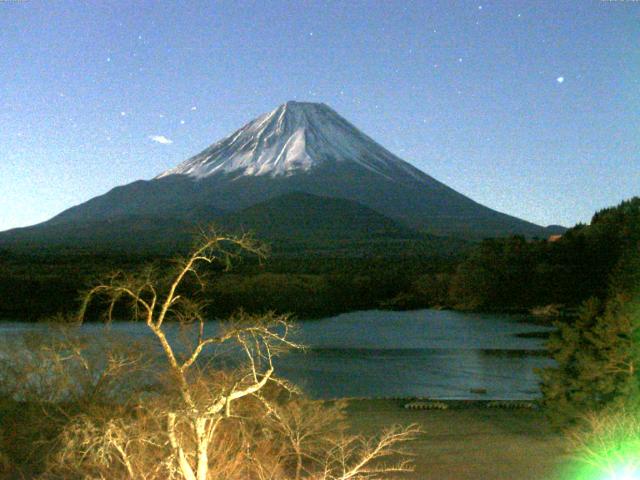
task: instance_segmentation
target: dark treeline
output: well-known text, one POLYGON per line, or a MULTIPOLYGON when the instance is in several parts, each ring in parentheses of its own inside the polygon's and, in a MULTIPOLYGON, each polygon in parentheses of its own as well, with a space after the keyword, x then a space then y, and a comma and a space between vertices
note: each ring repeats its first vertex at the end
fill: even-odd
POLYGON ((586 447, 596 437, 605 438, 608 451, 616 451, 630 441, 638 442, 637 418, 640 405, 640 352, 638 346, 640 339, 640 201, 634 200, 599 213, 594 219, 591 241, 610 242, 606 257, 603 253, 603 268, 612 266, 604 289, 597 284, 596 293, 581 304, 575 317, 555 322, 557 328, 547 343, 547 349, 555 361, 555 365, 540 372, 542 376, 543 405, 549 418, 559 426, 575 425, 586 447))
MULTIPOLYGON (((210 296, 215 302, 216 314, 223 316, 240 307, 254 312, 269 309, 281 312, 292 312, 303 319, 368 308, 409 307, 404 300, 408 292, 415 290, 422 283, 425 276, 436 275, 442 272, 452 273, 460 259, 455 257, 409 257, 338 258, 322 257, 294 258, 272 258, 263 266, 242 267, 236 271, 220 277, 212 283, 210 296)), ((425 297, 425 302, 418 306, 430 306, 425 297)))
MULTIPOLYGON (((252 312, 276 311, 282 313, 293 313, 300 318, 312 318, 354 310, 374 308, 419 308, 434 307, 502 311, 521 311, 552 304, 575 307, 589 297, 606 297, 611 272, 625 267, 625 257, 640 242, 640 198, 635 198, 595 214, 590 225, 576 225, 558 239, 529 240, 519 237, 486 240, 471 248, 462 244, 454 251, 403 250, 394 245, 385 252, 383 245, 365 255, 332 255, 330 251, 300 251, 295 254, 275 244, 273 254, 263 263, 247 257, 230 272, 218 276, 208 285, 209 313, 213 316, 226 316, 239 308, 252 312)), ((34 320, 63 311, 69 312, 77 307, 79 295, 96 278, 115 270, 133 271, 150 262, 158 263, 166 258, 156 255, 45 253, 31 254, 0 251, 0 318, 34 320)))
POLYGON ((93 280, 116 270, 134 270, 153 260, 151 257, 116 255, 104 255, 84 253, 80 254, 66 253, 61 254, 49 253, 32 254, 16 253, 6 250, 0 252, 0 318, 5 319, 35 321, 59 313, 67 313, 78 308, 81 293, 93 280))
MULTIPOLYGON (((273 255, 262 263, 247 257, 230 271, 216 276, 207 287, 206 296, 210 301, 209 312, 212 317, 224 317, 240 308, 257 313, 272 310, 283 313, 293 313, 300 318, 314 318, 352 310, 393 306, 405 306, 402 300, 411 291, 418 290, 425 277, 445 272, 450 276, 461 258, 453 256, 397 256, 337 257, 310 255, 306 257, 285 257, 273 255)), ((81 292, 91 285, 95 279, 116 271, 135 271, 150 263, 158 264, 167 258, 118 255, 96 255, 14 254, 0 251, 0 318, 33 321, 62 312, 69 313, 78 307, 81 292)))
POLYGON ((526 309, 547 304, 562 304, 568 306, 576 306, 590 297, 605 298, 608 292, 611 274, 617 269, 624 269, 627 263, 627 257, 637 252, 640 239, 640 198, 636 197, 617 206, 599 211, 593 217, 590 225, 579 224, 554 241, 545 240, 527 241, 522 237, 485 240, 458 266, 449 286, 449 302, 461 307, 473 309, 526 309))

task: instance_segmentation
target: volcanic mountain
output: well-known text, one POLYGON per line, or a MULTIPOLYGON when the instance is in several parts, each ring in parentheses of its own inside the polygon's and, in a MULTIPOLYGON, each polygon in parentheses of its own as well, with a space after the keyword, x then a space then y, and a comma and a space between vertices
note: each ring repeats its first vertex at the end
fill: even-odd
MULTIPOLYGON (((126 235, 135 224, 136 240, 144 244, 147 236, 163 236, 163 231, 183 230, 188 224, 218 221, 230 225, 252 226, 232 219, 238 215, 260 221, 255 212, 263 210, 254 207, 279 197, 279 217, 268 220, 273 224, 280 222, 276 230, 285 231, 291 212, 299 219, 311 203, 317 216, 322 214, 322 198, 326 199, 327 216, 337 213, 336 201, 348 202, 347 210, 354 211, 354 204, 370 213, 364 216, 376 224, 370 227, 379 234, 383 225, 391 227, 392 236, 411 231, 467 238, 493 237, 514 234, 545 237, 550 233, 545 228, 485 207, 452 189, 399 158, 367 136, 325 104, 296 102, 291 101, 260 117, 186 161, 148 181, 141 180, 119 187, 63 212, 45 223, 0 234, 0 244, 81 237, 91 244, 92 232, 104 231, 97 242, 111 229, 114 235, 126 235), (311 195, 316 200, 300 202, 311 198, 297 193, 311 195)), ((346 222, 344 214, 336 222, 346 222)))

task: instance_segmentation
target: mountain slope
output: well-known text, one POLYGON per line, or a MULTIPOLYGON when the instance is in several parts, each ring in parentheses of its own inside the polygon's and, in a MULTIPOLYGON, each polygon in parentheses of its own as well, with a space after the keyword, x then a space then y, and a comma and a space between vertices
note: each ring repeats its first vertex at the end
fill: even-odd
MULTIPOLYGON (((455 236, 472 239, 518 234, 545 237, 549 234, 545 228, 482 206, 417 169, 382 147, 324 104, 289 102, 258 118, 190 159, 148 181, 138 181, 119 187, 63 212, 45 223, 21 231, 19 235, 25 242, 30 238, 51 238, 52 234, 44 231, 56 231, 58 237, 65 238, 64 229, 71 231, 94 228, 107 222, 125 224, 135 218, 140 219, 142 225, 151 223, 144 218, 153 218, 181 224, 202 224, 224 216, 228 219, 251 206, 294 192, 301 192, 325 198, 329 197, 356 202, 410 229, 433 234, 455 236)), ((17 238, 15 232, 0 233, 0 244, 8 238, 17 238)), ((287 229, 293 217, 284 217, 280 230, 287 229)), ((145 243, 144 227, 138 233, 138 243, 145 243)))
POLYGON ((68 251, 76 253, 81 252, 93 253, 114 252, 142 254, 151 253, 168 253, 183 249, 191 244, 198 231, 195 223, 177 218, 146 215, 124 215, 116 217, 73 222, 64 222, 14 229, 0 234, 0 248, 9 249, 23 253, 40 253, 68 251))
POLYGON ((360 256, 374 254, 399 255, 409 251, 433 255, 453 252, 466 247, 466 243, 420 234, 373 210, 350 200, 322 197, 300 192, 296 192, 276 197, 231 214, 222 215, 219 211, 203 209, 189 219, 174 217, 124 215, 107 219, 67 223, 55 223, 43 228, 38 226, 12 230, 0 236, 0 247, 26 252, 40 249, 44 245, 45 249, 96 252, 112 252, 142 254, 149 253, 167 254, 187 247, 200 228, 212 224, 222 231, 232 233, 252 232, 258 238, 272 245, 275 254, 282 255, 323 252, 338 255, 360 256), (197 215, 207 221, 196 222, 197 215))
POLYGON ((228 231, 252 231, 260 238, 272 240, 322 241, 366 240, 371 241, 405 239, 416 239, 422 237, 417 233, 369 208, 352 201, 335 198, 322 197, 300 192, 295 192, 273 198, 221 218, 219 222, 228 231))

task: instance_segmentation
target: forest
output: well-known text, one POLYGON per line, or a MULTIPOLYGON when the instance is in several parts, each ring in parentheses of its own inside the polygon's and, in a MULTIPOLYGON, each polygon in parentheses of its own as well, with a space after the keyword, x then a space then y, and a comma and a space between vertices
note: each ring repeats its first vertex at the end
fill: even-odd
MULTIPOLYGON (((379 251, 362 256, 301 251, 300 255, 285 255, 282 246, 273 245, 271 253, 263 262, 247 256, 229 272, 221 272, 207 287, 207 297, 211 300, 208 313, 213 317, 224 317, 240 308, 255 313, 270 311, 295 314, 299 319, 314 318, 349 311, 376 308, 408 309, 429 307, 481 311, 525 312, 551 305, 550 313, 573 313, 580 303, 591 297, 605 298, 609 288, 609 278, 614 271, 624 269, 628 257, 636 253, 640 239, 640 198, 636 197, 595 213, 589 225, 578 224, 556 239, 527 239, 521 236, 485 240, 476 244, 459 243, 455 251, 425 252, 418 249, 379 251)), ((2 251, 0 255, 0 318, 33 321, 56 313, 76 310, 80 293, 96 277, 116 270, 133 271, 150 261, 161 262, 167 257, 105 253, 38 252, 33 253, 2 251)))

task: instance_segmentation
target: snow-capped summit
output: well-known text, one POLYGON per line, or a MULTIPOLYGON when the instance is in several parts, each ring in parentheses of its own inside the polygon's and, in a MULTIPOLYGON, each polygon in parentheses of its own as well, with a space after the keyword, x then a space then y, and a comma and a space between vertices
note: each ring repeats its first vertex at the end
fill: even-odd
POLYGON ((399 169, 416 177, 418 172, 407 163, 397 157, 360 131, 328 106, 322 103, 316 103, 289 101, 269 113, 264 114, 230 135, 174 168, 166 171, 155 178, 160 178, 172 175, 184 175, 196 178, 208 177, 222 172, 236 176, 288 176, 301 171, 307 171, 326 162, 355 162, 371 171, 387 176, 392 171, 399 169))

